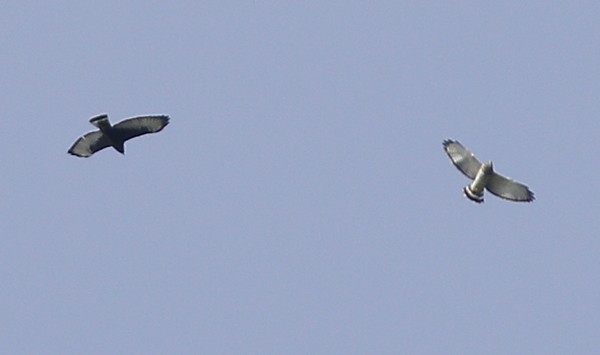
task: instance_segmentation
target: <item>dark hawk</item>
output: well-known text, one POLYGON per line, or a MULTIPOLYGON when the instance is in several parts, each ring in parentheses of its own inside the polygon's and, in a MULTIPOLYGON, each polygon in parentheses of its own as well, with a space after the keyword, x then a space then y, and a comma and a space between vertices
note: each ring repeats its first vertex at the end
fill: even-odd
POLYGON ((101 114, 90 119, 90 123, 99 128, 99 130, 86 133, 75 142, 67 152, 71 154, 80 157, 88 157, 100 150, 111 146, 120 153, 124 154, 125 149, 123 144, 129 139, 149 133, 155 133, 161 131, 169 122, 169 117, 165 115, 157 115, 133 117, 124 120, 114 125, 110 124, 107 114, 101 114))

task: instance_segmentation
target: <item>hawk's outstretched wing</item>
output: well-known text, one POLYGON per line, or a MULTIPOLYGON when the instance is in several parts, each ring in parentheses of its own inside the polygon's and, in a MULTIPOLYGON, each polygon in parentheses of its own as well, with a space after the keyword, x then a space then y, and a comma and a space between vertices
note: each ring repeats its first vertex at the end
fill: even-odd
POLYGON ((113 133, 118 136, 120 140, 124 141, 149 133, 153 133, 161 131, 169 122, 169 117, 164 115, 158 116, 142 116, 130 118, 122 121, 113 126, 113 133))
POLYGON ((514 201, 524 201, 529 202, 535 200, 534 194, 527 186, 494 172, 490 176, 485 188, 491 193, 501 198, 514 201))
POLYGON ((444 149, 451 160, 456 167, 465 175, 471 179, 474 179, 482 164, 474 155, 457 141, 450 140, 448 139, 443 142, 444 149))
POLYGON ((98 151, 110 146, 110 140, 100 131, 94 131, 86 134, 78 139, 71 147, 68 152, 73 155, 80 157, 88 157, 98 151))

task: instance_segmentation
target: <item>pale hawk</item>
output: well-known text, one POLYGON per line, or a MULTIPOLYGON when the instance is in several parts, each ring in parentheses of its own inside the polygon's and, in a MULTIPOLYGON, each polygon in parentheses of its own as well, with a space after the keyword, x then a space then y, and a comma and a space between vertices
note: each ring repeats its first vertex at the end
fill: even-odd
POLYGON ((111 125, 106 114, 102 114, 89 119, 90 123, 97 127, 99 130, 86 133, 75 142, 67 152, 71 154, 80 157, 88 157, 98 151, 111 146, 120 153, 124 154, 124 142, 130 139, 149 133, 155 133, 161 131, 169 122, 169 117, 165 115, 139 116, 126 119, 114 125, 111 125))
POLYGON ((443 142, 443 146, 447 154, 452 162, 464 175, 473 180, 471 184, 467 185, 463 190, 466 196, 473 201, 479 203, 483 202, 484 188, 493 194, 501 198, 513 201, 526 202, 530 202, 535 199, 534 194, 527 186, 494 172, 492 161, 483 164, 467 149, 457 141, 448 139, 443 142))

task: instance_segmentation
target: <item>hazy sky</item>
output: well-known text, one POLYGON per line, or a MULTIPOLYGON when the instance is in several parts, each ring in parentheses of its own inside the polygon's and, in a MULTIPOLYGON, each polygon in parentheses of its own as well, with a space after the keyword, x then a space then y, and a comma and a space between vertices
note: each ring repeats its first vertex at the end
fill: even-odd
POLYGON ((481 1, 179 1, 36 2, 7 1, 0 12, 1 167, 0 208, 0 352, 8 354, 498 354, 597 354, 600 348, 600 189, 600 3, 589 1, 502 1, 494 5, 481 1), (532 204, 507 202, 486 194, 486 203, 477 206, 461 194, 468 180, 451 165, 440 144, 447 138, 458 139, 483 161, 494 160, 494 169, 529 185, 538 198, 532 204), (86 160, 66 154, 77 137, 93 129, 87 119, 107 112, 113 122, 139 114, 170 114, 171 122, 162 132, 128 141, 124 156, 109 148, 86 160))

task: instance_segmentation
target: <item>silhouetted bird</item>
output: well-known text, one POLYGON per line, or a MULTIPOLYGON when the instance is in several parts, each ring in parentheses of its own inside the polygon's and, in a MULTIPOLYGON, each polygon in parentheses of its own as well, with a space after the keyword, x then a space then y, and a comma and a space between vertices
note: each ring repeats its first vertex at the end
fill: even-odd
POLYGON ((107 147, 111 146, 120 153, 124 154, 124 143, 129 139, 149 133, 155 133, 161 131, 169 122, 169 117, 165 115, 146 116, 142 116, 126 119, 114 125, 110 124, 107 114, 101 114, 90 119, 90 123, 99 128, 99 130, 86 133, 75 142, 67 153, 80 157, 88 157, 95 153, 107 147))

